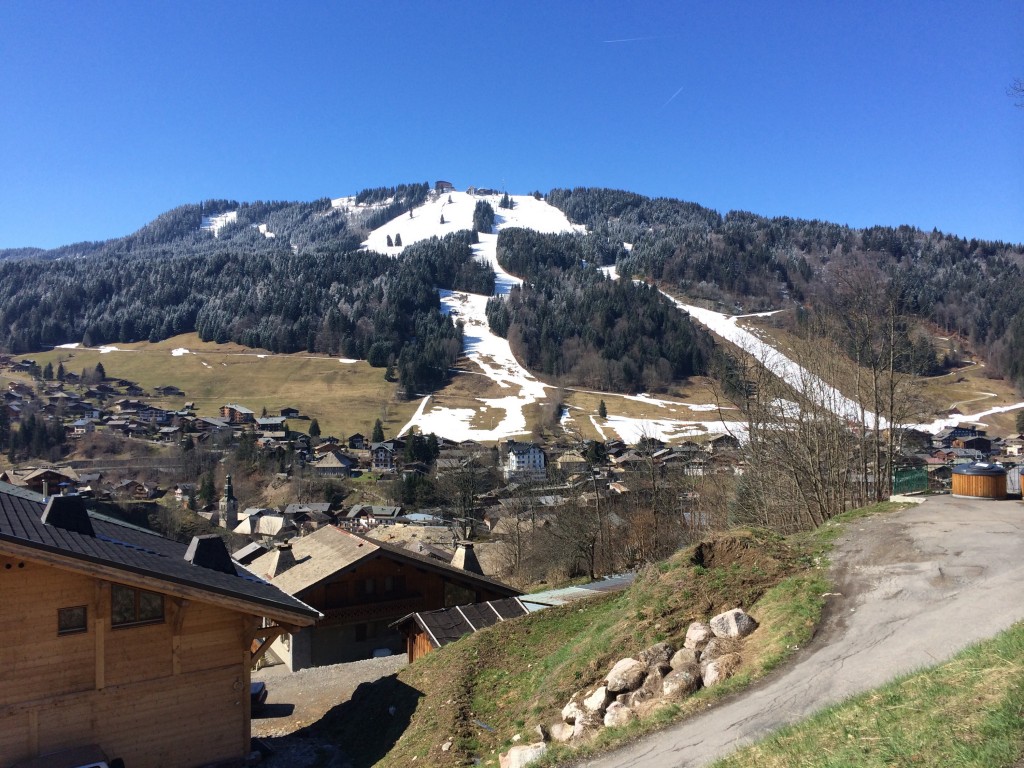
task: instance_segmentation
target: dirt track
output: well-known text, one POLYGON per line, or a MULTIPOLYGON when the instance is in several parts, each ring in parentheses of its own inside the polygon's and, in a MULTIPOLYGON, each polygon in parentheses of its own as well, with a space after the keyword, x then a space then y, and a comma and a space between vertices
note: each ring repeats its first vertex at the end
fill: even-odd
POLYGON ((1024 617, 1024 506, 1018 502, 995 502, 936 497, 917 507, 853 523, 837 544, 832 556, 837 596, 831 597, 821 631, 794 661, 743 694, 726 701, 699 716, 602 757, 577 764, 578 768, 687 768, 706 764, 821 708, 882 683, 899 674, 942 661, 972 642, 990 637, 1024 617))

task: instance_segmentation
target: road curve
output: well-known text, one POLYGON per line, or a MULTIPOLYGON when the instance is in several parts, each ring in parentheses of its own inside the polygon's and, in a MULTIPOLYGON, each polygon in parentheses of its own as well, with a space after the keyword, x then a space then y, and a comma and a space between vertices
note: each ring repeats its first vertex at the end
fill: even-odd
POLYGON ((835 596, 831 597, 820 632, 792 662, 749 689, 698 716, 603 756, 573 764, 578 768, 687 768, 705 765, 839 700, 879 685, 900 674, 947 659, 969 644, 992 636, 1024 617, 1024 508, 1020 502, 971 500, 945 496, 931 498, 919 506, 850 523, 832 553, 835 596))

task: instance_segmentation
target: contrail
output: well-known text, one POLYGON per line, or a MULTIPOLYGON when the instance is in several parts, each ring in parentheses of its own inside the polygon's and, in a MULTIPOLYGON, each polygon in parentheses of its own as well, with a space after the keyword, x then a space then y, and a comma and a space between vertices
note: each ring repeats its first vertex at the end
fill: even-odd
POLYGON ((663 39, 667 39, 671 36, 650 36, 648 37, 639 37, 619 39, 607 40, 601 42, 607 44, 618 43, 622 43, 643 41, 663 39))
POLYGON ((663 109, 677 97, 681 93, 685 86, 682 86, 662 105, 661 109, 663 109))

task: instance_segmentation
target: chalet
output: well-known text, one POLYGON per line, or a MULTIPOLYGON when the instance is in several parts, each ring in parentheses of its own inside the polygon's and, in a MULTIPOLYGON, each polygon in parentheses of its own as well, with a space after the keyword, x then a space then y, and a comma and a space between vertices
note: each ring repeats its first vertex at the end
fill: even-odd
POLYGON ((284 407, 279 410, 279 416, 285 419, 292 418, 300 418, 300 411, 298 408, 290 407, 284 407))
POLYGON ((391 625, 406 637, 406 650, 410 664, 435 649, 503 621, 528 615, 529 610, 519 598, 512 597, 483 603, 440 609, 433 611, 411 613, 391 625))
POLYGON ((298 539, 252 562, 250 571, 320 611, 325 615, 315 626, 273 643, 272 652, 292 670, 367 658, 377 649, 387 648, 399 653, 405 649, 403 637, 390 625, 410 613, 516 596, 521 593, 507 585, 425 557, 330 526, 298 539))
POLYGON ((55 497, 50 500, 8 486, 0 490, 0 571, 4 594, 0 635, 0 659, 5 681, 0 690, 0 755, 5 766, 72 746, 97 745, 107 754, 119 756, 128 766, 193 765, 240 761, 250 753, 250 670, 272 639, 315 622, 318 612, 234 565, 219 537, 195 537, 188 546, 88 512, 80 496, 55 497))
POLYGON ((45 496, 56 493, 62 488, 74 488, 79 480, 77 473, 69 467, 49 467, 37 468, 33 467, 21 470, 13 469, 0 473, 0 482, 8 483, 45 496))
POLYGON ((286 418, 282 416, 276 417, 268 417, 258 418, 255 420, 257 429, 264 432, 285 432, 287 428, 286 418))
POLYGON ((183 396, 184 392, 178 387, 171 385, 162 385, 164 386, 159 386, 154 389, 154 393, 155 393, 163 397, 168 397, 183 396))
POLYGON ((353 468, 358 465, 355 460, 343 454, 331 451, 329 451, 317 462, 311 466, 314 474, 320 477, 350 477, 353 468))
POLYGON ((959 448, 975 450, 987 455, 991 452, 993 444, 992 440, 984 436, 979 435, 975 436, 965 436, 954 438, 952 445, 955 448, 959 448))
POLYGON ((438 180, 435 184, 435 191, 441 193, 454 191, 454 186, 451 182, 442 180, 438 180))
POLYGON ((347 443, 349 448, 353 450, 364 450, 368 448, 368 442, 365 436, 360 433, 356 433, 348 437, 347 443))
POLYGON ((371 466, 374 471, 387 472, 395 471, 396 463, 397 447, 393 441, 388 442, 372 443, 370 447, 371 459, 371 466))
POLYGON ((546 479, 546 456, 542 448, 537 444, 519 442, 509 439, 502 447, 502 468, 505 481, 515 480, 540 481, 546 479))
POLYGON ((95 432, 95 425, 93 421, 89 419, 80 419, 73 422, 70 426, 70 433, 72 437, 78 438, 95 432))
POLYGON ((242 517, 237 526, 233 529, 233 533, 240 535, 258 538, 264 542, 277 541, 283 541, 297 534, 297 529, 293 521, 283 515, 258 512, 258 513, 242 517))
POLYGON ((587 472, 589 465, 585 458, 577 451, 569 451, 556 458, 556 464, 560 472, 564 474, 570 474, 580 472, 587 472))
POLYGON ((238 404, 233 403, 229 403, 222 406, 220 410, 220 417, 231 424, 235 425, 255 423, 255 413, 251 410, 238 404))
POLYGON ((713 436, 708 439, 707 443, 712 453, 719 453, 723 451, 734 450, 738 449, 740 445, 739 441, 735 436, 727 434, 719 434, 713 436))

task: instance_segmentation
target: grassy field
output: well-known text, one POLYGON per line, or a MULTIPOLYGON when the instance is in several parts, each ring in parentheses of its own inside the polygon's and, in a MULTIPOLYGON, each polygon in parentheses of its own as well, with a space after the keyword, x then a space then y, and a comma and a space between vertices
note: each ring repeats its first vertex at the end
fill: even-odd
MULTIPOLYGON (((744 606, 762 625, 749 639, 744 649, 744 666, 736 677, 681 702, 666 705, 653 716, 622 729, 605 729, 593 744, 571 753, 567 747, 553 746, 543 765, 554 765, 570 756, 578 757, 627 740, 703 709, 711 701, 736 692, 769 672, 810 639, 820 618, 824 593, 829 592, 826 552, 842 527, 838 522, 814 534, 784 539, 762 531, 734 531, 715 537, 716 563, 707 569, 694 563, 690 549, 643 571, 629 591, 545 611, 474 634, 432 653, 378 686, 367 686, 320 725, 340 744, 353 748, 355 766, 464 765, 479 759, 481 765, 497 765, 497 752, 507 749, 516 733, 529 742, 535 725, 558 722, 560 710, 573 693, 599 680, 615 660, 663 640, 680 644, 691 620, 705 619, 727 607, 744 606), (363 738, 372 729, 381 734, 381 742, 363 738)), ((872 513, 884 512, 900 505, 880 505, 872 513)))
MULTIPOLYGON (((383 421, 386 435, 393 436, 405 425, 419 403, 396 398, 396 385, 384 380, 384 369, 373 368, 363 361, 342 364, 338 359, 301 353, 276 355, 231 344, 203 343, 192 333, 153 344, 139 343, 116 345, 121 350, 104 353, 90 349, 60 349, 28 355, 42 367, 49 361, 56 368, 59 361, 76 374, 102 363, 108 376, 135 381, 148 391, 163 385, 178 386, 186 395, 162 401, 165 407, 179 408, 187 401, 194 401, 199 415, 216 417, 222 404, 236 401, 259 414, 264 406, 272 416, 284 406, 297 407, 302 414, 318 419, 323 434, 341 436, 359 432, 369 435, 377 417, 383 421), (189 354, 174 356, 171 351, 181 348, 190 350, 189 354)), ((304 432, 302 420, 291 420, 290 428, 304 432)))
POLYGON ((1024 752, 1024 624, 1018 624, 991 640, 972 646, 945 664, 900 678, 884 686, 826 710, 797 725, 784 730, 715 764, 717 768, 868 768, 888 766, 943 766, 947 768, 995 768, 1015 766, 1024 752))

